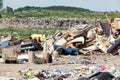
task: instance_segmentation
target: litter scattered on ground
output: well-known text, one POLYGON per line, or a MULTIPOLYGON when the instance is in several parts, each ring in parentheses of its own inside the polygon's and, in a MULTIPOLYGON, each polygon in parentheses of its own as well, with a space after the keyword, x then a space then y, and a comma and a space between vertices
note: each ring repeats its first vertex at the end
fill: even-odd
MULTIPOLYGON (((85 78, 85 80, 94 80, 98 78, 100 78, 100 76, 106 75, 104 80, 109 78, 113 79, 119 77, 120 71, 119 66, 116 67, 116 66, 108 62, 113 60, 108 57, 118 55, 119 57, 120 35, 120 31, 118 22, 115 20, 116 21, 109 23, 106 21, 98 21, 98 25, 87 25, 83 26, 81 25, 73 27, 65 31, 57 31, 54 35, 48 36, 44 34, 31 34, 31 36, 24 38, 17 38, 9 34, 8 33, 7 37, 1 36, 1 42, 0 51, 1 51, 0 55, 1 57, 0 62, 3 63, 28 64, 33 64, 35 65, 40 64, 61 65, 76 64, 80 65, 71 70, 59 69, 51 69, 53 70, 46 69, 41 71, 37 70, 37 72, 31 69, 27 70, 28 71, 19 70, 18 72, 21 79, 35 80, 39 80, 50 79, 55 78, 52 80, 67 80, 67 78, 71 78, 77 76, 78 80, 82 80, 82 78, 85 78), (113 65, 111 66, 107 67, 109 66, 107 65, 113 65), (108 63, 110 64, 105 64, 108 63)), ((99 79, 103 80, 103 78, 99 79)))

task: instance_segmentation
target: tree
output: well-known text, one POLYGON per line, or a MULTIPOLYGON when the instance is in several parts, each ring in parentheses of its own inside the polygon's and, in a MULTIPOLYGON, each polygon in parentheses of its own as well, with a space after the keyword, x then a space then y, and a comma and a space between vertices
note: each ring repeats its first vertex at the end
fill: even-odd
POLYGON ((7 6, 7 11, 8 15, 13 15, 14 13, 13 9, 12 8, 7 6))
POLYGON ((7 6, 7 12, 13 12, 13 9, 12 8, 7 6))

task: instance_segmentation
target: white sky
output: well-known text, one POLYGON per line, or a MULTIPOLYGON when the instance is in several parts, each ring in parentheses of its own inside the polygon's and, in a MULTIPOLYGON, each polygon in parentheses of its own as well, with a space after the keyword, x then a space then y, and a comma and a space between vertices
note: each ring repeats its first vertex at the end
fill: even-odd
POLYGON ((14 9, 21 7, 30 6, 44 7, 51 6, 68 6, 77 7, 84 8, 96 11, 120 11, 120 0, 3 0, 3 7, 6 8, 8 6, 14 9))

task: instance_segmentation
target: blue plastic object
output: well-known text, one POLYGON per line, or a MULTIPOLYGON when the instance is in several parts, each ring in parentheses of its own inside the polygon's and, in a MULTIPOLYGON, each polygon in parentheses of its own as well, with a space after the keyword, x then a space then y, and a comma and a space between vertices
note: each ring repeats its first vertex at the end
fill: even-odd
POLYGON ((21 49, 22 51, 26 50, 35 51, 36 50, 34 46, 30 47, 32 48, 25 48, 21 49))
POLYGON ((24 44, 20 44, 20 46, 23 48, 20 50, 25 51, 23 50, 28 50, 35 51, 36 50, 33 42, 28 42, 24 44), (23 47, 28 47, 26 46, 32 46, 29 48, 25 48, 23 47))
POLYGON ((22 47, 29 46, 35 44, 32 42, 27 42, 29 43, 21 44, 19 45, 22 47))
POLYGON ((49 72, 48 71, 44 71, 43 74, 44 76, 48 76, 49 74, 49 72))
POLYGON ((55 70, 54 73, 57 74, 61 74, 62 71, 60 70, 55 70))
POLYGON ((114 50, 119 46, 120 46, 120 38, 118 39, 117 39, 115 43, 109 48, 108 47, 107 53, 110 53, 114 50))
POLYGON ((8 42, 3 42, 2 41, 1 46, 6 46, 4 47, 10 46, 10 43, 8 42))
MULTIPOLYGON (((62 47, 62 53, 69 55, 78 55, 78 48, 66 48, 62 47)), ((61 46, 54 44, 54 50, 55 50, 60 47, 61 47, 61 46)))

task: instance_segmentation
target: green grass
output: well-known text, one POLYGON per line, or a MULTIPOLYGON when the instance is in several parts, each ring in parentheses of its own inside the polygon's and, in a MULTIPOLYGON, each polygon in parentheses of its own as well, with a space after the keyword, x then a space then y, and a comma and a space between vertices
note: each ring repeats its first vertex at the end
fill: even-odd
POLYGON ((3 18, 10 18, 14 17, 19 18, 34 17, 43 18, 47 17, 58 18, 81 18, 96 19, 94 18, 99 19, 103 19, 107 18, 105 17, 106 13, 110 18, 114 18, 118 17, 119 19, 120 15, 120 11, 114 11, 106 12, 96 11, 92 11, 87 9, 81 8, 62 6, 58 6, 42 7, 31 7, 27 6, 25 7, 16 9, 16 10, 11 9, 13 8, 7 7, 7 9, 1 9, 0 12, 0 17, 3 18))
POLYGON ((49 35, 53 35, 57 30, 67 30, 67 28, 64 27, 59 27, 59 28, 0 28, 0 35, 5 35, 9 33, 9 34, 12 34, 13 36, 17 36, 17 34, 18 34, 19 37, 22 38, 24 37, 30 36, 31 34, 44 34, 47 36, 49 34, 49 35), (16 34, 16 33, 18 33, 16 34))

